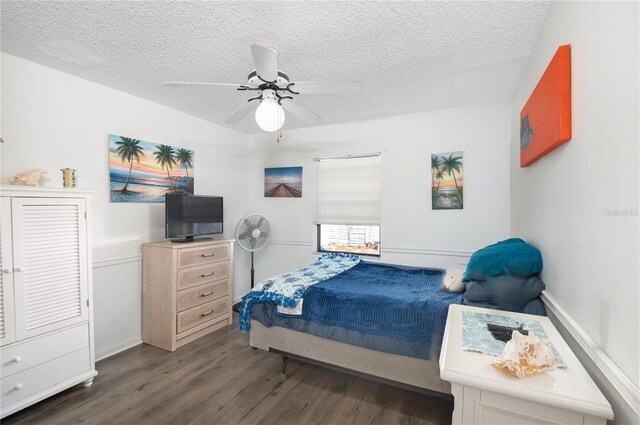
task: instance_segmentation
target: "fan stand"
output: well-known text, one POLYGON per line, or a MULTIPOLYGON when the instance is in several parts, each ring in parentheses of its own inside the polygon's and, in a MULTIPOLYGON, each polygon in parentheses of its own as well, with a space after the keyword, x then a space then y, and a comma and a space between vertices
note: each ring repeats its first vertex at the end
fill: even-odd
MULTIPOLYGON (((254 255, 254 251, 258 250, 264 247, 269 241, 271 231, 271 227, 268 219, 264 216, 260 214, 249 214, 240 219, 236 227, 235 233, 239 246, 250 253, 251 257, 250 272, 250 293, 254 290, 255 282, 254 255)), ((233 305, 233 310, 238 311, 241 309, 242 301, 233 305)))
MULTIPOLYGON (((251 278, 251 289, 255 288, 254 287, 254 251, 251 251, 251 268, 250 272, 251 278)), ((240 306, 242 305, 242 301, 238 301, 240 302, 235 303, 232 307, 234 311, 239 312, 240 306)))
POLYGON ((251 251, 251 272, 250 270, 251 278, 251 289, 255 288, 254 287, 254 253, 255 252, 251 251))

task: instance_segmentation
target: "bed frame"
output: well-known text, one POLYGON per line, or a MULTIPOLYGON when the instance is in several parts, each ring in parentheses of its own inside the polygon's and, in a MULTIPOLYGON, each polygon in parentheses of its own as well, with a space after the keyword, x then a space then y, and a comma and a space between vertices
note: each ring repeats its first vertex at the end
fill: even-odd
POLYGON ((266 327, 254 319, 251 324, 250 339, 250 347, 272 352, 283 356, 283 374, 286 374, 286 362, 289 357, 348 373, 449 400, 453 400, 450 384, 440 379, 438 359, 437 355, 432 355, 432 360, 428 360, 377 351, 332 340, 276 326, 266 327))

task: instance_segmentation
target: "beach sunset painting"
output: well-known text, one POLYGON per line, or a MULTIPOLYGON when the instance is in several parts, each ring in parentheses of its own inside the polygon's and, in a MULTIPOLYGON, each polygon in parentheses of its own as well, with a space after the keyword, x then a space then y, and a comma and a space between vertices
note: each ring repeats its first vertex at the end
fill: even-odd
POLYGON ((454 152, 440 153, 431 155, 432 210, 451 209, 463 209, 463 151, 456 151, 454 152))
POLYGON ((303 167, 279 167, 275 168, 265 168, 264 189, 264 197, 293 197, 297 198, 302 197, 302 171, 303 167))
POLYGON ((163 203, 165 193, 179 193, 194 194, 194 151, 190 150, 117 135, 108 135, 109 149, 110 202, 142 202, 163 203))

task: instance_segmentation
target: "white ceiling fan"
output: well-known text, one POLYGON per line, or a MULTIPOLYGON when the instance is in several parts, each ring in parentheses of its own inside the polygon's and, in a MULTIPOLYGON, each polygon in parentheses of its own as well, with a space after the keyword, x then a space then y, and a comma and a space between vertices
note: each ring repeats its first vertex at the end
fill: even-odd
POLYGON ((260 128, 268 132, 278 131, 284 123, 285 112, 290 113, 302 121, 313 124, 318 122, 322 119, 316 114, 294 98, 296 95, 307 94, 355 93, 363 88, 358 81, 300 81, 292 82, 286 74, 278 70, 278 54, 275 48, 255 44, 250 47, 256 69, 248 75, 247 83, 243 84, 214 83, 206 82, 164 82, 164 86, 225 86, 234 87, 240 91, 256 91, 257 96, 251 98, 242 103, 224 122, 228 124, 235 124, 254 109, 256 122, 260 128))

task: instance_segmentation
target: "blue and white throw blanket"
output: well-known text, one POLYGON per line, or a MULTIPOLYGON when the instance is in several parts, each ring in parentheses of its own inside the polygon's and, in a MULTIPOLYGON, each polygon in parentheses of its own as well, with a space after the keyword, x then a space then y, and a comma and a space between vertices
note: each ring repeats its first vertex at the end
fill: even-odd
POLYGON ((262 281, 250 292, 242 298, 243 302, 239 314, 240 331, 247 333, 250 329, 250 315, 254 303, 261 302, 269 302, 279 306, 293 308, 303 296, 305 291, 311 286, 331 278, 357 265, 360 261, 360 257, 352 254, 331 253, 323 255, 313 263, 290 272, 275 276, 262 281))

